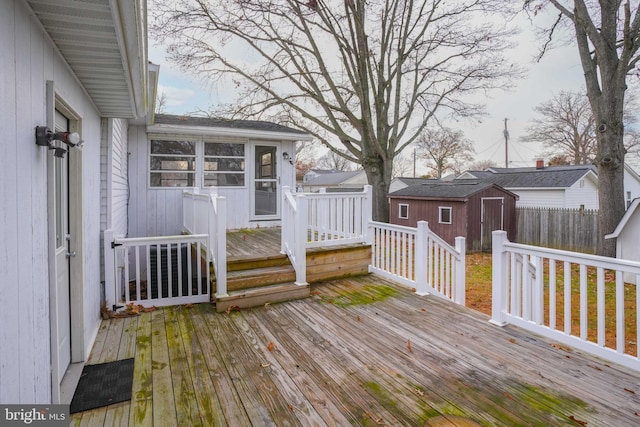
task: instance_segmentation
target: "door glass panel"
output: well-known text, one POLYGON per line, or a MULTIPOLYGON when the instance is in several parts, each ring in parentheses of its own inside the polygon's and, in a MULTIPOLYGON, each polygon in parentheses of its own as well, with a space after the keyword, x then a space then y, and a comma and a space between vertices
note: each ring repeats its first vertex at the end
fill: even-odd
POLYGON ((277 171, 277 147, 273 146, 255 146, 255 175, 254 198, 254 216, 274 216, 278 214, 278 194, 277 171))
POLYGON ((64 237, 65 229, 64 225, 63 200, 63 187, 64 183, 63 176, 63 158, 54 157, 53 163, 54 171, 54 178, 55 222, 55 242, 56 248, 62 247, 64 243, 64 237))

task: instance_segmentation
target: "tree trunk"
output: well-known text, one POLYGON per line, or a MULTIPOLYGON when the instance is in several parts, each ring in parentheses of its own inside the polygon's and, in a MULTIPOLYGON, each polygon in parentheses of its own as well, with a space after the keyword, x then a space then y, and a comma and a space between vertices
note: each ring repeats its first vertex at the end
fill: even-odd
POLYGON ((372 187, 373 206, 372 207, 372 217, 374 221, 385 222, 389 222, 389 203, 387 197, 391 180, 393 161, 385 161, 379 157, 370 157, 363 165, 369 183, 372 187))

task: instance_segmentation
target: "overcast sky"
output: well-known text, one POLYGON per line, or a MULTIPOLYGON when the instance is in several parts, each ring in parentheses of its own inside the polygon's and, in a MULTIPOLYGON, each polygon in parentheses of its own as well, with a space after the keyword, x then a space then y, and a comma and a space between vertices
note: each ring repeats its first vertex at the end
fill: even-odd
MULTIPOLYGON (((513 58, 522 64, 528 71, 526 77, 516 82, 514 89, 508 92, 495 91, 487 101, 486 116, 473 123, 467 122, 449 123, 450 127, 463 130, 467 138, 473 141, 475 147, 477 160, 491 159, 501 166, 505 165, 504 135, 503 137, 504 119, 508 118, 510 167, 533 166, 543 149, 536 144, 519 142, 518 138, 524 134, 528 123, 534 116, 533 107, 547 100, 562 90, 579 90, 585 86, 576 48, 572 46, 561 47, 548 52, 539 63, 533 62, 541 42, 534 37, 532 25, 522 16, 516 19, 521 32, 518 38, 518 46, 512 53, 513 58)), ((167 101, 165 112, 172 114, 185 114, 199 109, 206 110, 212 105, 233 100, 234 96, 232 84, 222 88, 203 82, 198 76, 185 74, 165 59, 166 54, 162 46, 153 45, 152 40, 149 55, 152 62, 160 65, 159 87, 157 92, 165 94, 167 101)))

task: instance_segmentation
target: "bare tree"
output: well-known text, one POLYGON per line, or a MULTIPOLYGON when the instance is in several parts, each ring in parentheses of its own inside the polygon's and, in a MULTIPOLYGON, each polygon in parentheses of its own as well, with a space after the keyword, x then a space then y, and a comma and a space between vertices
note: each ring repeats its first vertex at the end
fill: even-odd
POLYGON ((489 168, 498 166, 496 162, 492 160, 487 159, 485 160, 478 160, 466 165, 467 170, 481 170, 479 171, 485 170, 489 168))
POLYGON ((573 164, 591 164, 595 158, 596 152, 595 119, 592 114, 588 99, 584 94, 576 92, 568 92, 562 91, 550 100, 542 103, 533 109, 541 116, 531 121, 527 134, 520 138, 523 142, 540 142, 549 150, 550 155, 566 154, 573 164))
POLYGON ((444 127, 430 128, 425 129, 418 139, 417 144, 421 151, 422 157, 427 160, 427 166, 433 170, 436 178, 441 178, 444 172, 448 171, 459 172, 464 163, 472 160, 472 154, 474 151, 471 141, 465 138, 463 132, 444 127))
POLYGON ((413 167, 414 165, 413 156, 409 157, 404 152, 397 155, 394 160, 394 164, 392 178, 400 177, 408 177, 413 176, 413 167))
POLYGON ((585 79, 587 94, 595 120, 597 148, 595 162, 598 168, 599 206, 599 234, 597 252, 602 255, 615 256, 615 242, 603 238, 613 231, 625 212, 624 187, 623 183, 625 150, 623 141, 624 131, 623 123, 625 95, 627 88, 627 76, 635 69, 639 59, 640 39, 640 5, 637 1, 632 5, 630 0, 603 1, 575 0, 524 0, 525 9, 538 13, 547 8, 555 10, 559 15, 551 27, 547 28, 542 56, 556 33, 564 28, 569 28, 575 39, 585 79))
POLYGON ((355 164, 347 158, 349 157, 345 149, 339 149, 336 151, 330 150, 318 159, 317 165, 319 168, 340 171, 349 171, 354 170, 355 164))
POLYGON ((166 95, 163 91, 156 96, 155 109, 155 113, 158 114, 164 114, 165 112, 168 100, 166 95))
POLYGON ((470 101, 470 94, 495 88, 504 88, 508 78, 519 73, 504 56, 512 31, 494 16, 508 9, 502 0, 442 1, 438 0, 313 0, 229 1, 225 0, 157 0, 152 31, 157 40, 168 44, 171 59, 185 70, 237 85, 238 103, 229 107, 236 117, 286 117, 285 123, 306 130, 334 152, 339 153, 333 142, 342 143, 346 158, 364 167, 374 195, 373 218, 384 221, 388 219, 387 194, 392 174, 394 157, 413 142, 435 115, 471 116, 480 112, 483 105, 470 101))

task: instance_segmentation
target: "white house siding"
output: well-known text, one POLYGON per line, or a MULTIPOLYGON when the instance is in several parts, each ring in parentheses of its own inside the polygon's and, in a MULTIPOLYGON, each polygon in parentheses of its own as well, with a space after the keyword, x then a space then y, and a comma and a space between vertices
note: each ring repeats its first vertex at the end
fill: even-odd
POLYGON ((100 176, 99 172, 100 142, 100 119, 96 110, 23 0, 2 0, 0 4, 0 63, 3 67, 0 73, 0 126, 3 154, 0 158, 0 237, 0 286, 0 400, 3 404, 18 403, 51 403, 49 296, 47 188, 47 149, 35 146, 34 127, 46 123, 46 80, 54 81, 57 92, 82 118, 82 136, 86 143, 82 151, 83 211, 85 215, 84 248, 79 261, 85 264, 83 281, 84 337, 86 348, 90 347, 99 327, 100 275, 99 238, 100 176))
MULTIPOLYGON (((148 161, 149 153, 147 132, 144 126, 129 126, 130 176, 129 236, 134 237, 173 235, 180 234, 183 229, 182 194, 184 188, 148 188, 148 161)), ((227 201, 227 229, 254 228, 258 226, 263 227, 280 225, 280 221, 250 221, 250 172, 253 162, 247 157, 246 164, 246 185, 241 187, 218 188, 218 194, 225 197, 227 201)), ((295 167, 289 163, 281 160, 282 164, 281 173, 281 185, 295 188, 295 167)), ((295 153, 295 142, 284 141, 281 147, 281 152, 295 153)), ((219 138, 222 143, 237 139, 226 136, 219 138)), ((206 141, 216 141, 217 137, 207 135, 206 141)), ((236 141, 249 143, 246 138, 236 141)), ((246 151, 246 157, 250 154, 246 151)), ((203 193, 209 190, 203 189, 203 193)))
POLYGON ((565 208, 572 209, 580 209, 583 205, 585 209, 598 209, 599 205, 597 183, 588 177, 586 177, 579 180, 570 187, 565 190, 565 208))
MULTIPOLYGON (((112 229, 116 235, 127 236, 128 174, 128 121, 123 119, 107 119, 102 119, 101 142, 101 230, 112 229)), ((104 280, 104 258, 101 252, 101 280, 104 280)), ((101 243, 101 251, 104 248, 101 243)))
POLYGON ((515 188, 505 188, 508 190, 520 196, 516 203, 516 207, 536 207, 559 208, 564 208, 564 189, 552 189, 544 190, 540 189, 530 190, 515 188))
POLYGON ((638 179, 638 175, 630 172, 625 168, 624 176, 625 206, 627 206, 629 202, 636 198, 640 197, 640 182, 638 179))

